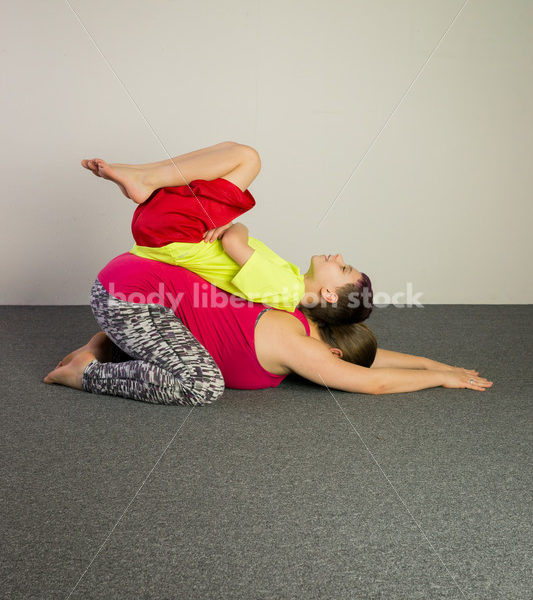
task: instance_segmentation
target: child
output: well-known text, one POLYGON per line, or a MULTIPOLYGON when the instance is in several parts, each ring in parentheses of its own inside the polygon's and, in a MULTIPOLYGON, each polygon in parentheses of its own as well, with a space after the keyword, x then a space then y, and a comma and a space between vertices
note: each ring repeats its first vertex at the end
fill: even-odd
MULTIPOLYGON (((228 180, 218 178, 212 181, 194 180, 188 185, 158 189, 144 202, 137 207, 132 220, 132 232, 136 243, 130 252, 139 256, 180 266, 192 271, 219 288, 254 302, 263 303, 272 307, 293 312, 300 303, 306 292, 304 277, 297 266, 283 259, 260 241, 248 235, 248 229, 241 223, 232 224, 232 219, 255 207, 255 200, 248 189, 244 192, 228 180)), ((349 322, 362 321, 353 310, 353 318, 349 322)), ((371 284, 366 275, 362 274, 364 283, 371 284)), ((364 317, 370 315, 368 309, 364 317)))

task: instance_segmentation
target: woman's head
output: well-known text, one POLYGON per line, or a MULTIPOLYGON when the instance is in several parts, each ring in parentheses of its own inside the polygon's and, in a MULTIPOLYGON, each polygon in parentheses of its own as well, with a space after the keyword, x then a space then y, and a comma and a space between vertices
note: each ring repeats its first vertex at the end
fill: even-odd
POLYGON ((314 321, 328 323, 332 325, 340 325, 365 321, 370 315, 373 308, 373 294, 371 282, 368 276, 345 263, 341 254, 334 255, 312 255, 310 268, 304 276, 305 288, 305 294, 298 308, 306 307, 307 311, 306 316, 310 316, 314 321))
MULTIPOLYGON (((365 367, 370 367, 374 362, 378 346, 376 337, 368 326, 362 323, 354 323, 342 325, 333 325, 325 323, 316 323, 321 339, 330 346, 330 350, 344 360, 365 367)), ((301 310, 305 313, 306 309, 301 310)))

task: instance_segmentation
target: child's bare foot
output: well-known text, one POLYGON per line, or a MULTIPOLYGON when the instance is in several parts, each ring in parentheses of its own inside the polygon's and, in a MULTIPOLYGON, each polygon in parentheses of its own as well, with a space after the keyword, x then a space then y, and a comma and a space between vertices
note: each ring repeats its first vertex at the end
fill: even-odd
POLYGON ((54 383, 63 385, 80 390, 82 389, 82 376, 85 369, 90 362, 96 358, 93 352, 88 351, 84 351, 73 357, 71 361, 65 366, 58 367, 50 372, 42 381, 50 384, 54 383))
POLYGON ((108 164, 103 159, 97 158, 92 159, 85 159, 81 161, 82 166, 90 170, 97 176, 113 181, 119 186, 125 196, 131 199, 138 204, 143 203, 152 193, 154 189, 147 180, 146 175, 146 170, 133 165, 113 164, 108 164))
POLYGON ((104 332, 99 332, 94 335, 88 343, 81 347, 73 351, 63 358, 58 364, 56 368, 67 365, 74 357, 83 352, 88 351, 94 354, 94 355, 99 362, 109 362, 111 359, 111 354, 112 342, 104 332))

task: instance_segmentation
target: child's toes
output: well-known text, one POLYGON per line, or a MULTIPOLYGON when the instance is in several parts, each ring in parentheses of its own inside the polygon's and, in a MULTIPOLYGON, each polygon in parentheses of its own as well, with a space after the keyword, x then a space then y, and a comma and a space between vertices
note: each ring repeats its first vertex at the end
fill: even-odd
POLYGON ((94 158, 96 159, 90 159, 88 162, 89 168, 96 174, 98 174, 98 170, 101 165, 103 161, 100 159, 94 158))

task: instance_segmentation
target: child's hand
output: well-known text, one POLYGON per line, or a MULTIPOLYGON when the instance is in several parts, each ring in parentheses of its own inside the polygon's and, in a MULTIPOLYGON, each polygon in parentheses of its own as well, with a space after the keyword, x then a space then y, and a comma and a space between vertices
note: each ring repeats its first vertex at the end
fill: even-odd
POLYGON ((203 236, 204 242, 208 242, 210 243, 214 241, 223 237, 225 231, 233 225, 233 221, 229 223, 220 227, 206 231, 203 236))

